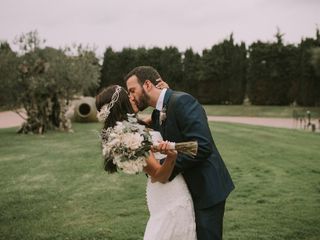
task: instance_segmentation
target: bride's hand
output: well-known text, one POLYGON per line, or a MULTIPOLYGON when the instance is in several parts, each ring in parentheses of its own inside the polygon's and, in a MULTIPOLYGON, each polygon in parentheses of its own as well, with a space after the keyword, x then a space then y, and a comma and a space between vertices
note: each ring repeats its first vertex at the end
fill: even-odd
POLYGON ((158 79, 156 79, 157 84, 156 87, 157 88, 161 89, 168 88, 169 88, 169 85, 164 81, 160 78, 158 79))
POLYGON ((163 154, 167 155, 166 161, 167 160, 175 161, 177 157, 177 153, 178 154, 176 150, 172 148, 169 141, 161 141, 157 147, 157 151, 158 151, 163 154))

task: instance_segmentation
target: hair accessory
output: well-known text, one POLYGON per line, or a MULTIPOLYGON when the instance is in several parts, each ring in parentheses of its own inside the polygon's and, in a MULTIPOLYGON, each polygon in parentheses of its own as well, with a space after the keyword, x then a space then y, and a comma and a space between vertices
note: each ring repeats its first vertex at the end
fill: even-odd
POLYGON ((111 108, 112 108, 117 101, 118 101, 120 92, 122 88, 121 86, 117 85, 116 89, 111 98, 111 99, 110 103, 103 105, 99 112, 97 113, 97 117, 100 122, 105 122, 108 117, 110 113, 111 108))

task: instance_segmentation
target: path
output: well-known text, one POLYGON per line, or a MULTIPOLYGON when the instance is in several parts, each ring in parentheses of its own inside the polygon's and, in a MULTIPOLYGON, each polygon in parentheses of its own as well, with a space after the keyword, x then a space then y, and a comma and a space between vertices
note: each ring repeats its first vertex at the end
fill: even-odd
POLYGON ((222 122, 239 123, 252 125, 265 126, 283 128, 298 128, 299 126, 297 122, 290 118, 275 118, 255 117, 235 117, 215 116, 208 116, 208 120, 211 121, 222 122))
POLYGON ((0 112, 0 128, 4 128, 15 127, 20 126, 24 121, 17 113, 10 111, 3 111, 5 112, 0 112))
MULTIPOLYGON (((240 123, 253 125, 266 126, 284 128, 296 128, 298 127, 297 123, 294 122, 293 119, 287 118, 273 118, 251 117, 236 117, 214 116, 208 116, 208 120, 211 121, 221 122, 240 123)), ((24 121, 19 115, 14 112, 10 111, 6 111, 4 112, 0 112, 0 128, 4 128, 20 126, 23 121, 24 121)))

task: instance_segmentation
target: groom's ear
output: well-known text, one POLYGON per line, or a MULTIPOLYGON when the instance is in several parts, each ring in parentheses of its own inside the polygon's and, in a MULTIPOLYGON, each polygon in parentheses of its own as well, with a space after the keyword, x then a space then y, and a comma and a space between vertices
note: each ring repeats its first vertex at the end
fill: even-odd
POLYGON ((144 83, 146 90, 149 91, 152 89, 153 85, 151 81, 150 80, 146 80, 144 83))

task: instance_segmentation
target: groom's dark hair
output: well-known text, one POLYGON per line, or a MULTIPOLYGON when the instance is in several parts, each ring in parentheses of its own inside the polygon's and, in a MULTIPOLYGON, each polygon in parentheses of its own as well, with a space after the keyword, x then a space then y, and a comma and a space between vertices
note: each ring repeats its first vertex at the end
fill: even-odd
POLYGON ((160 78, 162 78, 161 77, 157 70, 154 68, 150 66, 138 66, 129 72, 124 79, 126 83, 127 81, 130 77, 135 75, 137 77, 140 84, 142 86, 146 80, 150 80, 155 86, 157 84, 156 80, 160 78))

